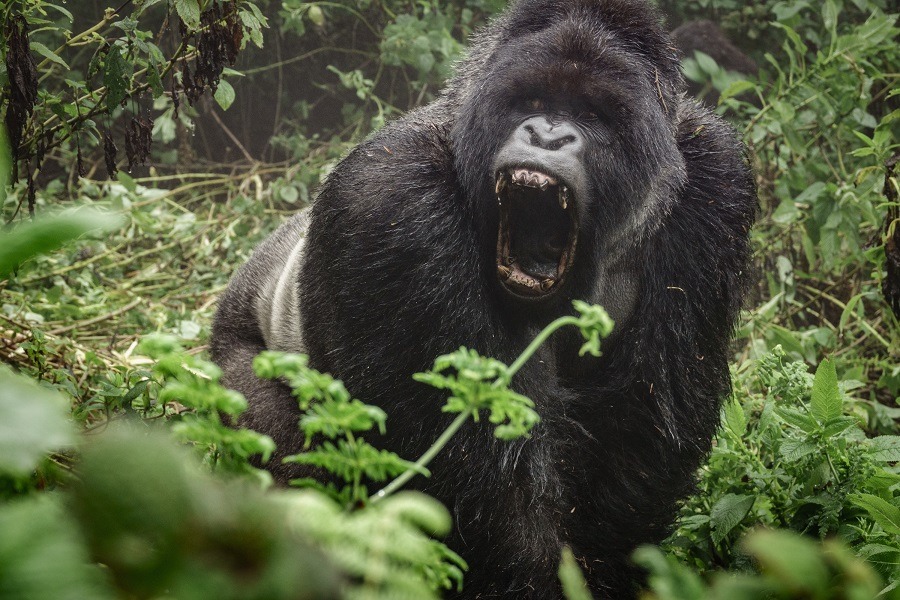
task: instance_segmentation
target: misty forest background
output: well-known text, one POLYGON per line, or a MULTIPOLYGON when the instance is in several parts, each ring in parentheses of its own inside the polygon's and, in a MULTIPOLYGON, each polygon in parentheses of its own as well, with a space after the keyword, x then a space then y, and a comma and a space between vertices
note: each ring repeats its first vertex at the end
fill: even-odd
MULTIPOLYGON (((465 584, 465 563, 439 541, 451 526, 448 511, 426 496, 390 489, 383 501, 374 501, 360 479, 386 482, 422 471, 422 466, 367 446, 358 433, 390 424, 391 416, 351 399, 340 383, 308 369, 300 357, 269 355, 257 361, 260 373, 289 380, 307 413, 304 430, 333 440, 329 448, 297 458, 334 472, 347 485, 274 491, 247 457, 271 453, 270 439, 223 425, 244 409, 243 399, 220 387, 205 350, 217 297, 257 243, 287 217, 308 204, 328 172, 353 145, 392 118, 435 97, 472 32, 506 4, 500 0, 342 0, 315 2, 259 0, 7 0, 0 8, 0 215, 0 584, 1 598, 428 598, 465 584)), ((733 387, 709 461, 698 473, 698 494, 685 501, 673 535, 659 548, 641 548, 634 558, 650 572, 646 597, 672 600, 710 598, 900 598, 900 73, 897 0, 658 0, 685 56, 684 71, 692 92, 726 116, 746 142, 759 187, 760 215, 753 235, 757 278, 733 347, 733 387)), ((439 380, 462 398, 461 419, 486 409, 510 426, 497 434, 515 438, 533 421, 526 400, 509 393, 487 407, 464 391, 502 378, 505 366, 459 354, 428 376, 437 382, 447 365, 481 365, 475 382, 439 380)), ((568 598, 587 598, 576 560, 564 552, 559 572, 568 598)))

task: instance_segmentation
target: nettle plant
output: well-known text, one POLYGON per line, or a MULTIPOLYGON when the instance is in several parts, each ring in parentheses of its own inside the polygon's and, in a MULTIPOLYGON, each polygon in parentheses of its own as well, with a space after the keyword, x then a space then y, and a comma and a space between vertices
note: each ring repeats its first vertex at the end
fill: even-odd
MULTIPOLYGON (((347 595, 363 594, 372 598, 433 598, 442 590, 461 586, 466 563, 436 538, 448 534, 452 522, 446 509, 431 497, 401 489, 413 476, 429 476, 428 465, 462 426, 486 413, 498 439, 510 440, 526 436, 540 419, 531 400, 509 388, 512 378, 554 332, 565 326, 577 326, 586 340, 581 353, 600 354, 600 340, 612 330, 613 322, 602 308, 575 301, 576 315, 562 317, 549 324, 510 366, 465 348, 437 358, 432 369, 415 375, 416 380, 449 392, 444 412, 457 415, 427 451, 414 462, 374 446, 365 440, 366 432, 386 430, 387 416, 381 409, 353 398, 340 381, 308 367, 306 356, 266 351, 255 359, 254 368, 259 377, 284 380, 291 387, 302 411, 299 426, 306 436, 306 449, 284 460, 311 466, 331 476, 328 484, 309 477, 291 482, 303 490, 277 493, 279 501, 289 509, 291 526, 321 548, 349 579, 347 595), (373 494, 368 487, 373 483, 383 487, 373 494)), ((162 389, 150 403, 168 417, 177 438, 194 446, 208 468, 224 475, 248 475, 265 484, 270 481, 268 474, 249 465, 248 458, 257 455, 265 462, 273 449, 272 440, 253 431, 228 427, 222 416, 235 421, 247 407, 245 398, 217 383, 222 372, 213 364, 185 353, 170 336, 151 336, 144 340, 142 350, 158 360, 152 371, 162 389)), ((566 578, 580 585, 572 564, 567 563, 566 578)))
POLYGON ((427 466, 468 419, 478 420, 485 411, 498 439, 509 440, 527 436, 539 419, 531 400, 509 388, 514 375, 553 333, 564 326, 578 326, 586 341, 580 352, 600 355, 600 339, 610 333, 614 323, 602 308, 575 301, 576 316, 563 316, 550 323, 510 366, 466 348, 437 358, 431 370, 414 376, 416 380, 450 393, 443 411, 457 416, 415 463, 373 446, 361 437, 374 429, 384 431, 387 416, 381 409, 353 398, 340 381, 308 367, 306 356, 264 351, 254 360, 254 369, 260 377, 287 381, 304 412, 299 424, 306 436, 307 449, 284 460, 319 468, 332 475, 333 483, 324 484, 309 477, 291 482, 314 493, 292 497, 298 509, 295 513, 298 527, 320 542, 344 572, 380 589, 386 598, 414 591, 425 597, 440 590, 461 586, 465 562, 445 545, 424 534, 446 535, 450 527, 449 513, 433 499, 414 492, 400 492, 404 484, 417 475, 430 476, 427 466), (373 495, 365 482, 379 483, 391 480, 373 495))
MULTIPOLYGON (((881 312, 892 267, 896 271, 897 257, 889 257, 897 219, 896 174, 900 112, 895 108, 898 91, 895 66, 900 58, 896 14, 886 14, 885 2, 870 0, 829 0, 818 7, 799 0, 772 4, 769 29, 781 50, 764 54, 759 81, 735 81, 722 93, 722 106, 737 114, 759 178, 762 216, 754 232, 766 280, 759 294, 767 301, 753 314, 744 331, 752 339, 754 352, 761 355, 779 345, 793 357, 817 364, 823 352, 836 350, 842 338, 855 340, 867 352, 846 354, 841 359, 864 380, 872 366, 865 354, 895 355, 900 333, 900 323, 892 312, 881 312)), ((882 365, 884 372, 878 383, 898 395, 900 379, 894 365, 882 365)))
POLYGON ((128 169, 149 159, 154 128, 153 107, 159 103, 177 113, 184 100, 192 105, 208 91, 224 109, 232 104, 235 90, 222 76, 238 74, 228 69, 248 42, 261 46, 266 19, 256 5, 245 0, 136 0, 106 9, 99 21, 76 31, 76 18, 64 5, 40 0, 12 0, 0 6, 0 83, 4 92, 0 103, 12 153, 14 182, 23 175, 27 185, 21 197, 13 195, 16 213, 26 200, 30 212, 34 213, 36 177, 49 157, 73 161, 77 177, 87 175, 84 156, 88 149, 102 148, 107 173, 112 178, 120 167, 119 146, 123 145, 128 169))
POLYGON ((707 465, 700 472, 699 493, 685 503, 677 531, 667 543, 675 556, 704 572, 713 567, 750 568, 750 553, 738 542, 749 529, 759 526, 785 529, 821 538, 836 537, 869 562, 892 587, 900 584, 900 478, 896 465, 900 458, 900 435, 865 436, 865 411, 851 393, 861 385, 856 380, 839 380, 833 361, 825 359, 812 376, 803 362, 791 361, 779 346, 771 353, 735 372, 735 395, 724 405, 722 425, 707 465))

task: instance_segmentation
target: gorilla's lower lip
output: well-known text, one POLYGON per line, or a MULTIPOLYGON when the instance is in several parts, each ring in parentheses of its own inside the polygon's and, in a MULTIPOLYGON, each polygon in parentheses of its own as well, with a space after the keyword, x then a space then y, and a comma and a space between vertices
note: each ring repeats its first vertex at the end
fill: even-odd
POLYGON ((497 271, 500 282, 507 290, 517 296, 534 299, 552 295, 560 289, 574 261, 578 232, 577 213, 574 206, 574 198, 568 186, 556 177, 535 168, 513 167, 501 169, 497 174, 496 189, 500 215, 497 245, 497 271))

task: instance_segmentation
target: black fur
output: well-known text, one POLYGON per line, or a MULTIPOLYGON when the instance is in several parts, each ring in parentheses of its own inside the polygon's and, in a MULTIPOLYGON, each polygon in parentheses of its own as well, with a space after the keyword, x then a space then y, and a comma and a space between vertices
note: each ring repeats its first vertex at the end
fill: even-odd
MULTIPOLYGON (((299 290, 301 323, 293 323, 313 366, 343 379, 352 394, 389 412, 388 436, 376 442, 412 459, 420 455, 448 423, 443 394, 410 379, 438 356, 464 345, 510 363, 548 320, 570 311, 573 297, 615 306, 620 320, 600 359, 579 357, 577 333, 560 331, 516 377, 512 386, 534 400, 542 419, 530 439, 509 443, 494 440, 490 423, 467 425, 432 465, 433 477, 415 483, 450 507, 457 523, 450 544, 470 563, 462 598, 560 598, 557 570, 562 546, 572 546, 597 597, 621 598, 633 595, 636 572, 627 559, 636 545, 661 541, 671 526, 677 500, 691 491, 694 472, 707 452, 718 421, 720 402, 729 389, 728 344, 741 300, 749 255, 748 234, 756 208, 754 184, 733 130, 685 96, 676 53, 649 4, 636 0, 520 0, 483 32, 440 99, 386 126, 349 154, 330 175, 313 206, 301 274, 289 283, 299 290), (581 122, 577 114, 559 116, 576 124, 589 146, 583 161, 590 191, 578 198, 581 223, 576 261, 563 289, 546 301, 525 303, 503 292, 496 275, 497 207, 492 169, 495 155, 521 121, 521 104, 533 97, 547 98, 549 106, 589 104, 598 117, 581 122)), ((298 409, 283 384, 256 379, 249 364, 265 346, 257 312, 267 282, 281 270, 304 227, 295 218, 260 247, 223 296, 213 331, 212 354, 225 371, 225 382, 248 397, 251 406, 242 424, 274 436, 281 456, 299 450, 298 409)), ((269 467, 281 483, 296 473, 275 461, 269 467)))

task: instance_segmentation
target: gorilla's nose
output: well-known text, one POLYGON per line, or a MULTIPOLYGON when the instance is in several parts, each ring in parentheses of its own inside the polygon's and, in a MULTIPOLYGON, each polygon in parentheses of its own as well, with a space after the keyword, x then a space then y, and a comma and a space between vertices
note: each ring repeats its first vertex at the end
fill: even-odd
POLYGON ((520 126, 520 130, 527 139, 529 144, 544 150, 553 151, 564 150, 569 152, 578 153, 582 145, 582 139, 577 129, 568 121, 553 122, 544 116, 537 116, 528 119, 520 126))

